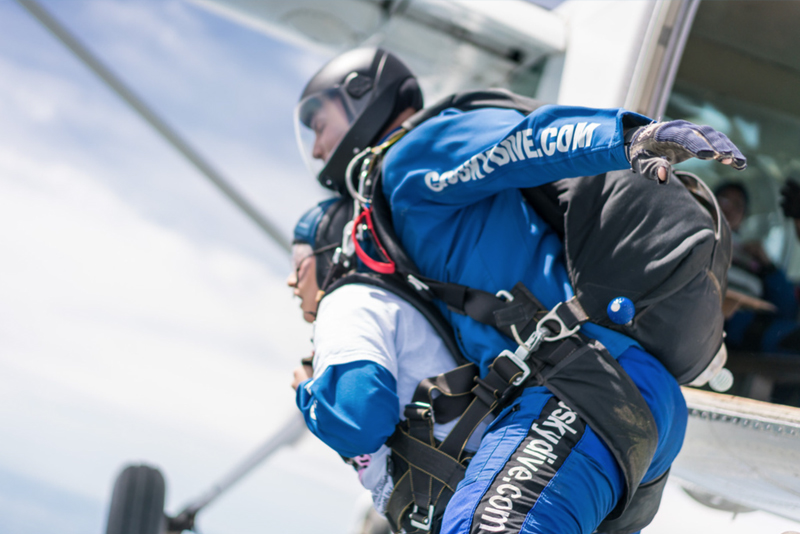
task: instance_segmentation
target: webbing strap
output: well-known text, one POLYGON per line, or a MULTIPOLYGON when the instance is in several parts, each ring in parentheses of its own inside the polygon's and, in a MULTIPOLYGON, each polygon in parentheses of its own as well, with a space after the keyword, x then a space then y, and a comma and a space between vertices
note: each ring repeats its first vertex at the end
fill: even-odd
POLYGON ((479 322, 496 328, 508 336, 513 337, 510 326, 515 325, 520 335, 527 337, 535 328, 536 320, 545 314, 547 310, 521 282, 516 284, 509 293, 514 300, 508 300, 486 291, 458 284, 442 282, 415 274, 413 276, 423 282, 429 289, 432 296, 444 302, 448 309, 456 313, 467 316, 479 322))
POLYGON ((506 357, 499 357, 492 363, 486 377, 482 379, 476 375, 474 379, 475 385, 471 388, 472 399, 458 422, 439 447, 440 450, 458 459, 463 460, 466 445, 471 435, 484 419, 504 402, 511 398, 512 393, 518 388, 512 384, 522 373, 519 367, 506 357))
POLYGON ((398 428, 387 442, 388 446, 414 468, 440 481, 453 491, 463 477, 466 468, 454 458, 438 449, 420 441, 398 428))
MULTIPOLYGON (((402 528, 409 534, 421 531, 412 527, 405 521, 411 514, 411 509, 415 501, 409 497, 412 493, 411 473, 407 471, 396 481, 394 489, 387 503, 385 512, 390 524, 392 532, 399 532, 402 528)), ((452 496, 452 492, 443 484, 438 484, 438 487, 432 493, 431 504, 437 507, 437 515, 441 516, 447 503, 452 496)))
POLYGON ((418 385, 412 398, 412 403, 426 403, 431 405, 434 413, 436 422, 442 424, 450 422, 464 413, 472 398, 471 390, 474 386, 474 379, 478 373, 477 365, 470 363, 433 377, 423 379, 418 385), (434 399, 434 392, 439 393, 434 399))
POLYGON ((485 379, 479 379, 477 366, 470 364, 422 381, 415 392, 414 401, 405 407, 407 431, 400 425, 387 443, 395 455, 407 464, 408 469, 396 483, 387 505, 387 516, 393 525, 402 526, 405 520, 412 526, 426 525, 430 529, 435 511, 439 518, 447 502, 465 473, 464 450, 471 435, 480 423, 518 388, 512 384, 522 373, 519 367, 506 357, 497 357, 485 379), (431 405, 437 401, 446 410, 455 410, 457 405, 470 401, 459 420, 443 442, 436 448, 433 436, 434 417, 441 417, 435 410, 431 414, 431 405), (437 399, 432 401, 433 391, 439 392, 437 399))

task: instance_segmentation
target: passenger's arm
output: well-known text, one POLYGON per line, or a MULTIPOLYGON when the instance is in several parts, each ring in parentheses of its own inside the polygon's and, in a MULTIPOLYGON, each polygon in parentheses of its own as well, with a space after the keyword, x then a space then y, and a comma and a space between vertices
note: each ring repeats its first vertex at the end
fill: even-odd
POLYGON ((351 457, 376 452, 393 432, 399 420, 399 406, 395 379, 387 369, 371 361, 356 361, 349 363, 329 366, 318 378, 301 383, 297 389, 296 402, 303 414, 308 427, 316 436, 342 456, 351 457))
POLYGON ((351 457, 375 452, 392 433, 400 417, 397 390, 398 355, 395 340, 399 312, 397 307, 387 302, 374 287, 350 284, 331 292, 320 303, 314 330, 314 378, 297 388, 297 404, 303 413, 309 429, 325 443, 344 456, 351 457))

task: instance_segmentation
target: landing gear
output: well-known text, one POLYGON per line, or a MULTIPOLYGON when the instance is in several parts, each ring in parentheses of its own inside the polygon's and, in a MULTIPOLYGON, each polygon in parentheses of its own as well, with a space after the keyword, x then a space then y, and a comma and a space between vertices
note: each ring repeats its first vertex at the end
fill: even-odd
POLYGON ((166 516, 164 515, 165 485, 164 477, 158 469, 145 465, 129 465, 119 474, 114 485, 106 530, 106 534, 164 534, 166 527, 166 516))
POLYGON ((114 486, 109 513, 106 534, 177 534, 187 531, 195 531, 195 521, 197 514, 281 447, 295 443, 306 431, 305 422, 301 414, 297 413, 291 417, 281 429, 257 449, 223 478, 186 506, 176 516, 168 516, 164 514, 165 494, 165 483, 163 475, 158 469, 145 465, 128 465, 118 476, 114 486))

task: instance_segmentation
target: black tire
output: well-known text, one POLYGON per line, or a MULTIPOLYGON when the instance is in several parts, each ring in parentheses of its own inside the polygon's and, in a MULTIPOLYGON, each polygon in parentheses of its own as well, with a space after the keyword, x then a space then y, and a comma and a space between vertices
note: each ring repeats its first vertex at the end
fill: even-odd
POLYGON ((165 529, 164 503, 165 499, 165 479, 158 469, 145 465, 132 465, 127 467, 119 474, 114 485, 107 523, 106 534, 162 534, 165 529))

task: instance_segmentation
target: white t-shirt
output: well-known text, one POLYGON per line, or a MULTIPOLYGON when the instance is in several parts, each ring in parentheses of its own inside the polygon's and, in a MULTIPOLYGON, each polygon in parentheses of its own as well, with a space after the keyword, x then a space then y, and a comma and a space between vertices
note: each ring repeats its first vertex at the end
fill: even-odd
MULTIPOLYGON (((319 307, 314 334, 315 353, 313 362, 314 378, 319 378, 328 366, 366 360, 374 362, 386 368, 396 379, 401 420, 405 405, 410 403, 419 381, 453 369, 457 364, 440 337, 424 316, 409 303, 392 293, 374 286, 358 284, 348 284, 337 289, 323 299, 319 307)), ((391 450, 384 445, 375 453, 355 458, 361 483, 372 492, 374 506, 383 514, 394 484, 386 466, 391 450)), ((453 421, 443 425, 434 424, 434 436, 442 441, 457 421, 453 421)), ((468 448, 476 451, 484 425, 472 435, 468 448)))

